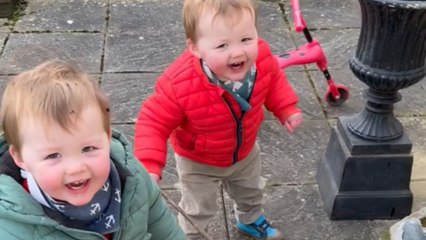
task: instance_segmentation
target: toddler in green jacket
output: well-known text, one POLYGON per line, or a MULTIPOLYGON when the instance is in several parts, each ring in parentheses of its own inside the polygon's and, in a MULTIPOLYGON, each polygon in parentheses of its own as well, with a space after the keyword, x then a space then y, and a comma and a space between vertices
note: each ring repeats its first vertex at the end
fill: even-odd
POLYGON ((70 64, 57 60, 44 63, 15 77, 7 84, 2 100, 0 117, 3 134, 0 140, 0 236, 4 239, 145 239, 181 239, 185 238, 174 217, 161 197, 159 188, 151 181, 150 177, 133 156, 131 146, 124 136, 111 129, 109 103, 97 84, 85 74, 70 64))

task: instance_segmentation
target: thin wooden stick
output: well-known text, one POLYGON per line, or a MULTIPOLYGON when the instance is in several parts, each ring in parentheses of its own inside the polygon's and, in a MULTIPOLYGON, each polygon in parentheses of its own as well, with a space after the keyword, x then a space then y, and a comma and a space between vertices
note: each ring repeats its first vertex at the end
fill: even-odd
POLYGON ((206 231, 198 227, 198 225, 193 222, 189 217, 183 210, 182 208, 181 208, 169 198, 167 194, 162 190, 161 191, 162 196, 166 199, 166 201, 169 203, 181 214, 182 214, 187 221, 206 239, 209 240, 213 240, 206 231))
POLYGON ((230 234, 228 224, 227 216, 226 205, 224 197, 224 193, 223 184, 220 185, 220 190, 222 205, 224 217, 226 233, 227 233, 227 240, 230 240, 230 234))

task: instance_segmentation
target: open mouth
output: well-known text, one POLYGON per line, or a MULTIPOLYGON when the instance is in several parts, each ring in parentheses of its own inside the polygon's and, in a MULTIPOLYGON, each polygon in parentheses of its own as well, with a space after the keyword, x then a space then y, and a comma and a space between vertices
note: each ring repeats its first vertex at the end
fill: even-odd
POLYGON ((81 180, 73 182, 66 184, 66 187, 72 190, 79 190, 83 188, 88 184, 89 180, 90 179, 84 179, 86 180, 81 180))
POLYGON ((242 68, 244 66, 244 62, 235 62, 237 63, 233 63, 229 65, 230 68, 234 70, 238 70, 242 68))

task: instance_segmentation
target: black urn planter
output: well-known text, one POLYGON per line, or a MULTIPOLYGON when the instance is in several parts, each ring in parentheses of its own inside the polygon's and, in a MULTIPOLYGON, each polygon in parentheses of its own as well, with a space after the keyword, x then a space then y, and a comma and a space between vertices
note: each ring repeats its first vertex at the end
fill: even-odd
POLYGON ((412 145, 399 120, 393 115, 393 104, 402 99, 397 90, 409 87, 422 79, 426 74, 426 0, 421 1, 373 0, 359 0, 362 17, 362 26, 355 57, 349 62, 352 73, 369 87, 364 93, 366 104, 362 111, 352 116, 339 117, 336 127, 332 129, 329 142, 326 151, 320 161, 317 172, 317 180, 326 211, 331 219, 392 219, 404 217, 411 212, 412 200, 412 194, 409 188, 413 158, 411 154, 412 145))

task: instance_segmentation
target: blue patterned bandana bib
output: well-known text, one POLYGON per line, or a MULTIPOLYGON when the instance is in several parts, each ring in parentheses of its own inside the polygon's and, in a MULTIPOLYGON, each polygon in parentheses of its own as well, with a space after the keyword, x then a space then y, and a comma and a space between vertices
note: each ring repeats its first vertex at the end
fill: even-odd
POLYGON ((214 83, 221 87, 230 93, 234 98, 240 106, 242 111, 248 111, 251 107, 248 101, 250 95, 252 91, 256 74, 256 68, 254 64, 243 78, 239 81, 234 81, 230 80, 223 82, 218 79, 203 60, 201 60, 202 67, 204 72, 212 83, 214 83))

